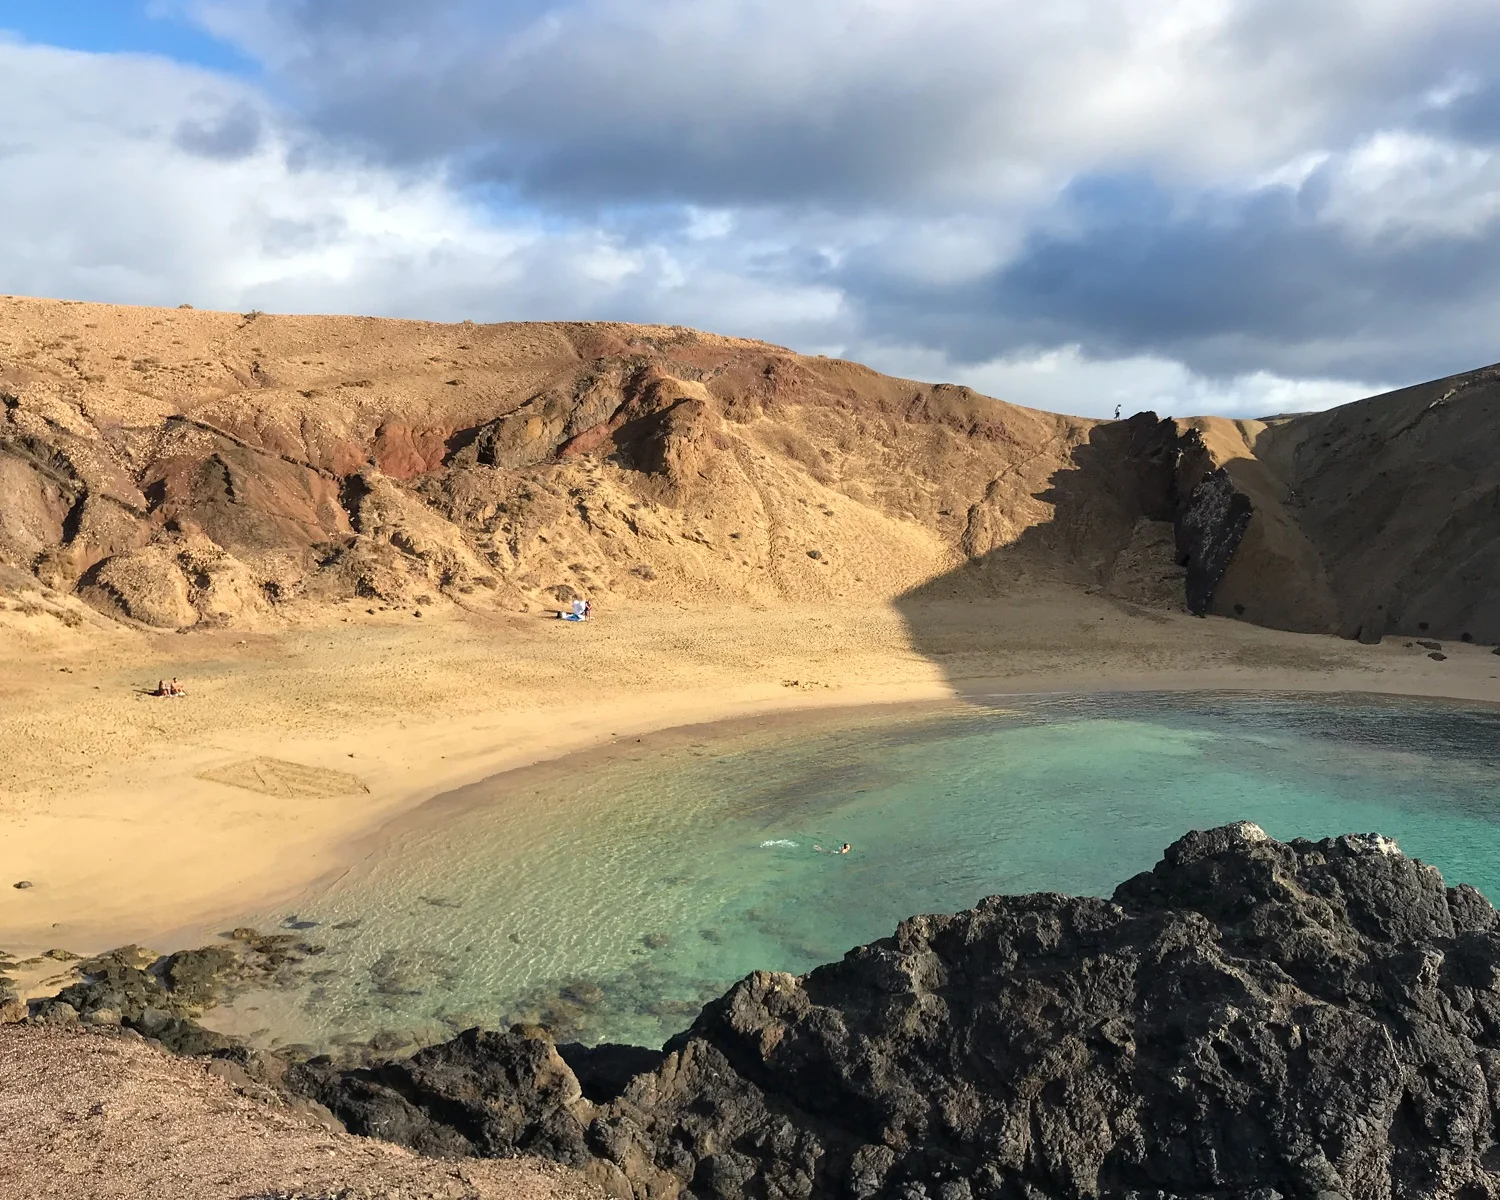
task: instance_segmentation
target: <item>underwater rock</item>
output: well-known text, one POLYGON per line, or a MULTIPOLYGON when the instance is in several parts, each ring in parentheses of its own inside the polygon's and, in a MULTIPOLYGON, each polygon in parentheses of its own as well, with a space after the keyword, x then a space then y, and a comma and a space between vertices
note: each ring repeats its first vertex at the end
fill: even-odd
POLYGON ((435 951, 387 949, 368 969, 374 992, 388 996, 418 996, 435 983, 440 983, 451 976, 451 963, 447 956, 435 951))
POLYGON ((562 998, 572 1003, 585 1007, 595 1007, 605 1000, 605 991, 598 985, 588 981, 574 981, 563 988, 559 993, 562 998))
POLYGON ((713 1003, 662 1051, 556 1045, 537 1027, 465 1034, 400 1062, 347 1072, 319 1059, 291 1070, 287 1081, 333 1111, 351 1129, 444 1155, 540 1154, 577 1167, 613 1195, 731 1200, 767 1197, 964 1200, 1247 1197, 1474 1200, 1500 1193, 1500 914, 1472 887, 1446 888, 1439 873, 1375 834, 1282 844, 1247 823, 1186 835, 1152 869, 1121 884, 1110 900, 1046 894, 990 897, 962 914, 912 917, 887 937, 803 976, 757 971, 713 1003))

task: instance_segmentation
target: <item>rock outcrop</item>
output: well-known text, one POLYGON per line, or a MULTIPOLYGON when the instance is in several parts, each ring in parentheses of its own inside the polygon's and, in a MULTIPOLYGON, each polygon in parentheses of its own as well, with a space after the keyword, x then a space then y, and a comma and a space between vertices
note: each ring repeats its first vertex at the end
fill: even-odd
POLYGON ((243 1051, 235 1039, 206 1029, 193 1020, 240 989, 290 982, 298 973, 299 966, 323 951, 292 934, 265 934, 246 928, 233 931, 227 943, 160 956, 133 944, 75 963, 72 969, 76 979, 53 996, 24 1003, 15 1001, 4 968, 16 965, 0 954, 0 1024, 8 1001, 17 1006, 13 1019, 41 1025, 72 1027, 80 1025, 131 1030, 183 1054, 255 1055, 253 1051, 243 1051))
POLYGON ((1220 468, 1207 473, 1184 498, 1174 529, 1178 561, 1186 568, 1185 600, 1188 611, 1200 616, 1208 612, 1216 589, 1248 528, 1253 512, 1250 500, 1236 488, 1228 472, 1220 468))
POLYGON ((1500 915, 1471 887, 1446 888, 1439 874, 1375 834, 1284 844, 1243 823, 1183 837, 1153 870, 1122 883, 1110 900, 1043 895, 993 897, 958 915, 912 917, 895 934, 802 977, 758 972, 739 983, 662 1051, 554 1045, 542 1030, 474 1031, 386 1066, 344 1073, 315 1060, 292 1075, 352 1129, 442 1155, 540 1154, 578 1167, 616 1196, 641 1198, 837 1197, 948 1200, 1078 1198, 1314 1200, 1500 1197, 1500 915))

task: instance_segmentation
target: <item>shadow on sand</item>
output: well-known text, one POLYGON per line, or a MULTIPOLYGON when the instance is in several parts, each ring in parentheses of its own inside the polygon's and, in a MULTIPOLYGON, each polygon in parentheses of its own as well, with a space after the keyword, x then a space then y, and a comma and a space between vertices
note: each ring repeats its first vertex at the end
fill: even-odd
POLYGON ((1178 561, 1172 525, 1177 512, 1178 441, 1171 423, 1144 412, 1126 421, 1096 426, 1071 455, 1071 465, 1053 472, 1043 491, 1030 493, 1000 476, 970 510, 962 545, 969 558, 960 566, 903 594, 894 602, 908 628, 914 649, 940 668, 957 695, 973 703, 998 704, 994 665, 1004 664, 1006 675, 1035 681, 1065 662, 1074 673, 1096 644, 1102 653, 1118 642, 1120 621, 1172 623, 1171 611, 1183 611, 1184 568, 1178 561), (1013 513, 1035 507, 1035 500, 1051 507, 1051 517, 1015 530, 1013 513), (1115 640, 1100 639, 1106 628, 1115 640))

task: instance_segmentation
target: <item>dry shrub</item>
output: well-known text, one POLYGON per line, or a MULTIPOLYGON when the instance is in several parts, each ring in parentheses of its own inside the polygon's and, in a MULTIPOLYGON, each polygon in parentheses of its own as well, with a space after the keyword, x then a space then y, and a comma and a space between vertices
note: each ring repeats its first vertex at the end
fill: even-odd
POLYGON ((69 608, 49 610, 53 616, 70 629, 77 629, 82 627, 84 623, 84 618, 78 611, 69 608))

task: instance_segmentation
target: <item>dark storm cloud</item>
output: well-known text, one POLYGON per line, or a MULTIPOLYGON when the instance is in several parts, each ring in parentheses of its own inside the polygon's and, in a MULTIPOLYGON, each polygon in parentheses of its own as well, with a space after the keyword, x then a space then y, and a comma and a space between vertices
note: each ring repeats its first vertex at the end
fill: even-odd
POLYGON ((1500 360, 1494 329, 1500 310, 1500 238, 1491 224, 1467 236, 1382 236, 1368 241, 1318 216, 1318 175, 1301 189, 1269 188, 1244 197, 1207 200, 1189 214, 1176 214, 1168 196, 1142 181, 1094 180, 1075 188, 1085 227, 1065 235, 1037 235, 1004 267, 956 287, 915 287, 863 260, 848 263, 838 276, 871 335, 912 340, 942 350, 952 361, 975 363, 1028 350, 1075 344, 1096 359, 1151 354, 1182 362, 1196 372, 1216 378, 1264 369, 1291 377, 1429 378, 1500 360))
POLYGON ((316 0, 194 0, 202 20, 259 56, 322 131, 395 163, 456 159, 472 177, 499 181, 532 198, 562 205, 622 202, 899 204, 914 196, 996 190, 995 175, 1118 169, 1136 159, 1181 157, 1217 170, 1265 161, 1411 119, 1426 92, 1464 74, 1487 78, 1500 48, 1500 7, 1482 0, 1239 0, 1200 14, 1118 0, 1056 0, 1045 6, 1015 2, 888 0, 878 6, 853 0, 728 0, 714 5, 674 0, 316 0))

